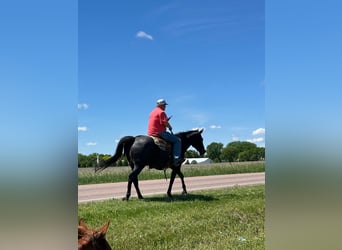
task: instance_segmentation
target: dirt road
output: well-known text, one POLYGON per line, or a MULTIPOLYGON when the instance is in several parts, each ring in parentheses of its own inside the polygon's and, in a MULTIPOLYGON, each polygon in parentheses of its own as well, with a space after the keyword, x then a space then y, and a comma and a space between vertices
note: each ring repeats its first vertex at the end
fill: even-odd
MULTIPOLYGON (((205 189, 215 189, 236 186, 240 186, 261 184, 265 184, 265 173, 250 173, 246 174, 217 175, 213 176, 191 177, 185 177, 185 182, 188 192, 205 189)), ((127 182, 122 182, 118 183, 95 184, 87 185, 78 185, 78 203, 82 203, 112 199, 122 199, 125 195, 127 186, 127 182)), ((169 180, 162 179, 160 180, 139 181, 140 189, 144 197, 159 194, 166 194, 169 182, 169 180)), ((178 176, 175 180, 172 191, 173 194, 182 193, 181 182, 178 176)), ((133 184, 132 187, 132 197, 136 197, 136 193, 133 184)))

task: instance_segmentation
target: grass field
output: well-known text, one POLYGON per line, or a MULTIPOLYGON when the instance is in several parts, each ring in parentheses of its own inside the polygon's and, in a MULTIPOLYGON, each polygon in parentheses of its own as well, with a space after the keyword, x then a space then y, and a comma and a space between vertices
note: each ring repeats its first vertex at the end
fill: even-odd
MULTIPOLYGON (((185 177, 202 176, 243 173, 261 172, 265 172, 265 162, 236 162, 232 163, 224 163, 200 164, 186 165, 182 166, 182 171, 185 177)), ((123 182, 128 180, 128 176, 130 172, 130 167, 110 167, 99 173, 95 174, 93 168, 79 168, 78 173, 78 185, 89 184, 104 183, 123 182)), ((149 169, 147 167, 139 174, 139 180, 143 180, 160 179, 165 178, 163 171, 153 169, 149 169)), ((166 173, 169 179, 171 171, 169 168, 166 173)))
POLYGON ((92 227, 98 228, 109 218, 111 223, 107 233, 107 240, 114 249, 203 249, 264 249, 264 239, 265 197, 264 184, 255 186, 240 187, 194 192, 185 196, 175 195, 173 200, 161 195, 150 197, 143 200, 133 199, 128 202, 116 200, 83 204, 79 204, 78 211, 79 218, 83 218, 92 227))

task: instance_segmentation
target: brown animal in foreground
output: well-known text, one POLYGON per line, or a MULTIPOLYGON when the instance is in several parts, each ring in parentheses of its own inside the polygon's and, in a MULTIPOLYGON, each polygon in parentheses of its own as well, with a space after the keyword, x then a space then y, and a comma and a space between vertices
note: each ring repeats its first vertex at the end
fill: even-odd
POLYGON ((89 228, 82 219, 80 219, 78 229, 78 250, 112 250, 111 246, 110 246, 105 237, 110 221, 108 221, 100 228, 96 230, 92 229, 89 228))

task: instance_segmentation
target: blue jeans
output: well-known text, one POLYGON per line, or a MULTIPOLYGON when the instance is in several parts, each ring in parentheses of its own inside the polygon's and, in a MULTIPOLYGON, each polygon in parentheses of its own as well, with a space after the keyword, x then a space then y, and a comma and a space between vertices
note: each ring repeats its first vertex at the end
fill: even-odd
POLYGON ((161 133, 160 132, 160 136, 165 140, 173 144, 173 153, 174 161, 177 161, 181 156, 181 139, 178 137, 166 131, 161 133))

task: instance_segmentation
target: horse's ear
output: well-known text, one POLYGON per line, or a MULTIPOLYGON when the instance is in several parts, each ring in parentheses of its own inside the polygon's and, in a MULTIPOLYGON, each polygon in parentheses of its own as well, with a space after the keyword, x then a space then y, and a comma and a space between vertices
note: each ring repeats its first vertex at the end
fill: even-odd
POLYGON ((202 129, 199 129, 199 133, 202 133, 204 130, 204 128, 200 128, 202 129))
POLYGON ((100 235, 104 237, 105 236, 109 226, 110 222, 109 219, 101 228, 97 230, 100 235))
POLYGON ((87 229, 88 229, 88 227, 85 223, 82 217, 79 221, 79 226, 84 228, 87 229))

